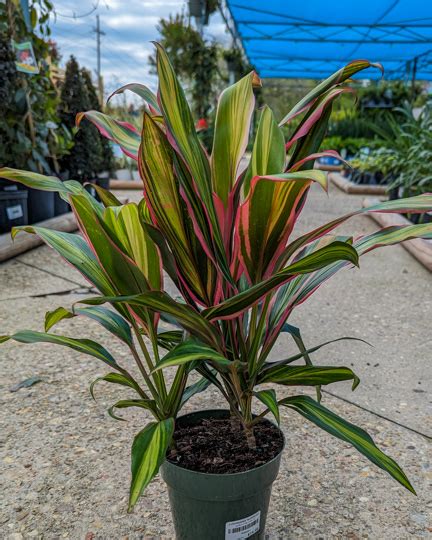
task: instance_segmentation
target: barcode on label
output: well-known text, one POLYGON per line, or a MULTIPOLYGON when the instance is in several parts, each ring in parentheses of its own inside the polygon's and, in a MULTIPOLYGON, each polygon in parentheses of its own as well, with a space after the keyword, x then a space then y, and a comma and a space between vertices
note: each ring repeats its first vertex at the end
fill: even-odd
POLYGON ((226 523, 225 534, 225 540, 243 540, 248 538, 260 530, 260 510, 254 514, 245 518, 239 520, 228 522, 226 523))

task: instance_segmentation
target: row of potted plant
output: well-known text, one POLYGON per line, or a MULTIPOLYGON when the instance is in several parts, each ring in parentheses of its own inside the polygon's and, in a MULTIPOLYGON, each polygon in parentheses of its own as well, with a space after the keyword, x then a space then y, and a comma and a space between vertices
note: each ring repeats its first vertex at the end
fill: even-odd
POLYGON ((45 314, 45 331, 22 330, 0 337, 0 343, 12 340, 21 343, 46 342, 66 346, 103 362, 108 372, 94 381, 89 389, 94 398, 95 384, 120 384, 126 391, 125 398, 113 404, 108 413, 117 418, 120 410, 138 406, 153 418, 140 424, 131 449, 130 511, 160 469, 168 486, 177 539, 263 538, 272 482, 277 475, 285 438, 279 426, 282 408, 298 415, 352 446, 412 493, 416 492, 404 472, 392 458, 379 449, 367 432, 343 418, 322 403, 321 387, 346 380, 355 390, 360 381, 351 368, 313 363, 313 353, 330 342, 306 346, 299 330, 289 323, 291 313, 340 270, 355 271, 360 257, 374 249, 416 237, 432 238, 432 225, 400 226, 353 237, 337 235, 336 228, 352 217, 366 212, 424 212, 432 209, 431 194, 385 202, 343 216, 293 239, 293 231, 314 183, 327 191, 326 173, 313 169, 314 161, 323 155, 338 156, 332 151, 319 152, 332 104, 339 94, 348 91, 347 80, 360 71, 373 65, 366 61, 353 61, 313 89, 278 123, 268 107, 262 108, 249 166, 239 169, 248 141, 255 101, 254 89, 262 83, 253 71, 221 93, 217 108, 211 156, 201 146, 188 103, 164 49, 156 43, 159 84, 157 97, 144 85, 134 84, 123 87, 142 97, 145 109, 141 131, 96 111, 82 112, 76 122, 91 121, 105 136, 119 144, 126 155, 137 161, 145 196, 139 203, 121 204, 112 193, 98 187, 99 203, 79 183, 12 169, 0 169, 0 176, 38 189, 57 192, 72 206, 82 235, 74 235, 30 225, 13 230, 36 234, 85 276, 99 294, 45 314), (139 376, 135 375, 128 362, 120 361, 107 348, 94 340, 61 335, 51 331, 59 321, 82 316, 95 320, 128 347, 139 376), (180 417, 184 403, 213 385, 226 402, 225 410, 199 411, 180 417), (292 338, 299 352, 273 361, 268 357, 282 332, 292 338), (181 299, 170 296, 163 287, 167 275, 176 286, 181 299), (289 129, 294 118, 298 120, 286 141, 281 126, 289 129), (163 320, 173 324, 169 331, 159 323, 163 320), (315 397, 301 391, 313 388, 315 397))

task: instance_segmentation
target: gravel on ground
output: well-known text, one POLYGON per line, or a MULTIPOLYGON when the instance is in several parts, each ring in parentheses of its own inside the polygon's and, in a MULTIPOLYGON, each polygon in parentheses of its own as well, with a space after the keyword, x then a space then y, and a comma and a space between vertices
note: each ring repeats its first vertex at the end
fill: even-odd
MULTIPOLYGON (((312 345, 343 335, 352 335, 372 342, 374 349, 347 340, 317 353, 317 363, 353 366, 363 380, 354 394, 347 383, 333 384, 323 403, 371 433, 378 445, 403 467, 418 492, 415 498, 348 445, 331 437, 291 411, 282 410, 282 427, 287 441, 279 476, 274 485, 267 525, 268 539, 349 539, 398 540, 432 537, 431 368, 431 276, 400 247, 391 247, 366 256, 359 270, 345 271, 327 284, 296 312, 292 322, 301 326, 306 343, 312 345)), ((101 363, 75 352, 46 344, 24 345, 8 342, 0 347, 0 459, 3 467, 0 482, 0 538, 5 540, 48 539, 117 540, 174 539, 167 492, 161 478, 155 478, 131 515, 126 513, 130 471, 130 446, 134 435, 148 419, 146 411, 121 411, 127 422, 115 422, 105 412, 118 398, 124 398, 127 391, 102 383, 96 387, 97 402, 91 399, 88 388, 91 381, 107 372, 101 363), (33 376, 42 380, 30 387, 11 391, 19 383, 33 376)), ((89 293, 85 281, 45 246, 0 265, 0 334, 24 328, 42 330, 45 312, 61 305, 67 307, 89 293)), ((362 199, 332 190, 330 199, 314 190, 300 225, 304 231, 360 206, 362 199)), ((128 351, 94 322, 77 318, 60 323, 56 332, 99 340, 120 360, 129 363, 128 351)), ((216 390, 210 390, 190 401, 184 411, 225 406, 216 390)), ((376 227, 367 217, 360 217, 340 230, 345 234, 372 232, 376 227)), ((284 354, 293 345, 282 339, 274 354, 284 354)))

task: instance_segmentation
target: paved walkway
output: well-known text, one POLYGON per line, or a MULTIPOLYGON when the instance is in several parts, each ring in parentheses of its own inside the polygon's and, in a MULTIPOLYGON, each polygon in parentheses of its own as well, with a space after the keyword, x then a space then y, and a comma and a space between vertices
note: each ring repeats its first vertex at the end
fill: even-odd
MULTIPOLYGON (((308 346, 341 336, 358 336, 374 344, 373 349, 351 341, 335 344, 317 353, 316 360, 323 363, 353 366, 363 381, 354 394, 344 382, 332 386, 324 403, 369 431, 381 447, 401 463, 418 491, 417 499, 343 443, 336 440, 291 413, 283 411, 282 424, 287 441, 280 475, 274 486, 267 530, 270 539, 401 539, 430 537, 432 531, 431 372, 432 337, 430 324, 432 311, 431 276, 402 247, 391 247, 366 255, 359 270, 345 271, 324 286, 308 303, 299 308, 291 322, 301 327, 308 346)), ((166 492, 161 480, 154 481, 132 515, 126 514, 129 473, 129 448, 133 434, 142 427, 142 411, 126 413, 129 422, 115 422, 104 411, 125 393, 102 383, 97 389, 98 403, 93 402, 88 393, 88 384, 105 371, 99 363, 72 351, 48 345, 22 346, 7 342, 0 349, 0 457, 2 464, 0 510, 0 538, 15 540, 31 538, 113 539, 174 538, 166 492), (43 380, 33 387, 10 392, 12 386, 34 375, 43 380)), ((86 281, 45 246, 0 265, 0 334, 21 328, 42 329, 45 312, 61 305, 68 306, 88 292, 86 281)), ((361 205, 361 199, 332 190, 329 198, 315 190, 306 209, 301 225, 306 230, 361 205)), ((77 319, 63 322, 57 329, 66 334, 101 339, 118 358, 127 357, 127 351, 90 321, 77 319)), ((377 226, 365 216, 348 223, 341 231, 347 234, 372 232, 377 226)), ((221 402, 216 392, 209 392, 188 406, 206 408, 221 402)), ((280 342, 276 354, 293 346, 287 341, 280 342)))

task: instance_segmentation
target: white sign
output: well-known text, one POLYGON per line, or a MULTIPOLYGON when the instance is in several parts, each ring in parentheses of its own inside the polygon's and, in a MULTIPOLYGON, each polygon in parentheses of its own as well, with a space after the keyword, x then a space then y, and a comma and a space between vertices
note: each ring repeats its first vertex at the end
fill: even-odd
POLYGON ((17 205, 15 206, 8 207, 7 206, 6 211, 8 218, 10 221, 23 217, 23 210, 21 205, 17 205))

